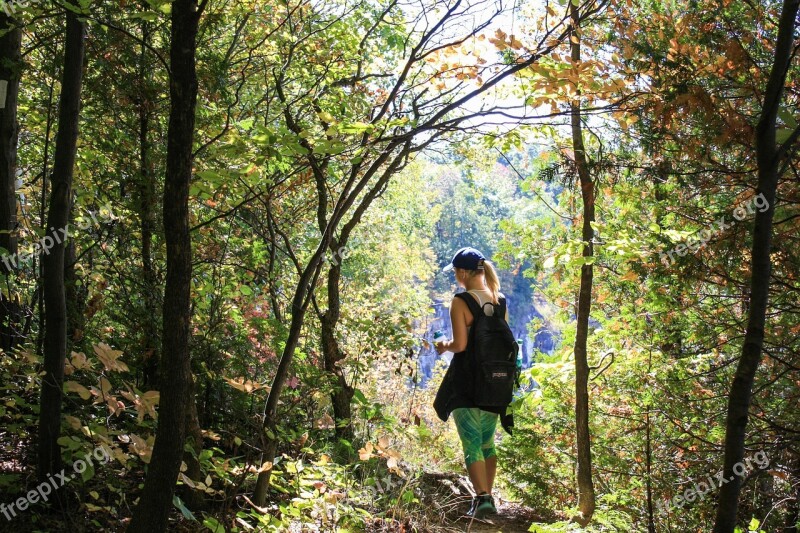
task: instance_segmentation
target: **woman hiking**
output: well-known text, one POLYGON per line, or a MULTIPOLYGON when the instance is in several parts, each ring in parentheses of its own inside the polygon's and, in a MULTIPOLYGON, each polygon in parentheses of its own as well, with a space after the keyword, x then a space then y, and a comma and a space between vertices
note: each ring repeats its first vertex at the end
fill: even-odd
POLYGON ((498 417, 509 434, 512 421, 505 415, 506 407, 489 407, 475 404, 475 388, 481 385, 476 377, 475 365, 467 355, 470 329, 474 321, 474 310, 481 309, 485 315, 490 316, 497 312, 507 321, 507 310, 505 298, 499 291, 499 282, 495 269, 482 253, 471 247, 459 249, 445 271, 454 270, 457 285, 467 291, 454 295, 450 309, 453 337, 450 341, 438 342, 435 346, 439 354, 449 351, 454 354, 447 372, 437 393, 434 406, 439 417, 445 422, 452 412, 463 449, 467 470, 475 492, 468 516, 480 518, 497 512, 492 494, 497 465, 494 441, 498 417))

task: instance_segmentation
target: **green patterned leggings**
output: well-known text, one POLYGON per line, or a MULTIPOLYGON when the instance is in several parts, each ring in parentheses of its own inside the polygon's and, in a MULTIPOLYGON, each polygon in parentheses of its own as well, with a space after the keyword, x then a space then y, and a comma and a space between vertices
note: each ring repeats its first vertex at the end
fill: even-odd
POLYGON ((497 414, 484 411, 478 408, 459 408, 452 411, 453 416, 463 448, 467 468, 476 461, 481 461, 495 456, 494 438, 498 419, 497 414))

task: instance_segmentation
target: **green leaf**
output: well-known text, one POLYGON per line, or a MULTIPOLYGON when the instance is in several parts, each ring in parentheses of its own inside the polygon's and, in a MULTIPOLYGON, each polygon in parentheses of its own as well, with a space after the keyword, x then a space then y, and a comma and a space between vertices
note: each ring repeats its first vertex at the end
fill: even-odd
POLYGON ((214 533, 225 533, 225 528, 216 519, 212 517, 208 517, 203 520, 203 525, 207 528, 214 533))
POLYGON ((176 494, 173 497, 173 505, 180 510, 180 511, 185 518, 196 522, 197 520, 190 510, 186 507, 180 498, 176 494))
POLYGON ((70 450, 75 450, 80 448, 80 442, 73 437, 69 437, 65 436, 66 437, 61 437, 57 439, 57 443, 61 446, 66 448, 70 450))
POLYGON ((87 482, 95 476, 95 470, 93 465, 86 462, 87 465, 85 469, 81 474, 81 475, 83 482, 87 482))
POLYGON ((781 120, 787 127, 791 129, 796 128, 798 124, 796 119, 789 108, 785 107, 781 107, 778 112, 778 116, 781 120))
POLYGON ((221 183, 224 181, 224 177, 219 173, 215 171, 209 170, 196 172, 196 176, 216 185, 221 183))
POLYGON ((353 399, 357 402, 363 405, 368 405, 369 403, 363 392, 359 389, 355 389, 353 392, 353 399))
POLYGON ((252 117, 238 122, 237 125, 241 128, 245 130, 249 130, 253 126, 254 122, 254 120, 252 117))
POLYGON ((370 124, 361 122, 352 122, 354 123, 343 124, 338 127, 339 131, 343 133, 357 134, 374 128, 374 126, 370 124))
POLYGON ((790 137, 794 130, 786 128, 778 128, 776 132, 776 141, 778 144, 782 144, 786 142, 790 137))

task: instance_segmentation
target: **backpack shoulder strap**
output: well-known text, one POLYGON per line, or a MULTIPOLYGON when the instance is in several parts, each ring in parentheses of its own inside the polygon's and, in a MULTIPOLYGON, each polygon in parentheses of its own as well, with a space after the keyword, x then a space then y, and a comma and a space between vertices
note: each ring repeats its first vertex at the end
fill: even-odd
POLYGON ((479 304, 475 300, 475 298, 465 291, 461 293, 456 293, 455 297, 462 299, 467 305, 474 318, 480 315, 484 314, 479 304))
POLYGON ((507 302, 505 297, 503 296, 498 299, 498 306, 500 313, 499 317, 505 320, 506 319, 507 309, 507 302))

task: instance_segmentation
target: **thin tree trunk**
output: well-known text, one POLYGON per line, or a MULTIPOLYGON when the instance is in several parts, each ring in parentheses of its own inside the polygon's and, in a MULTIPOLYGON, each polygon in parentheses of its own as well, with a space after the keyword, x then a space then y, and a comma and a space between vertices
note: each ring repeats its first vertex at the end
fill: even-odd
MULTIPOLYGON (((656 533, 653 504, 652 477, 652 453, 651 416, 651 401, 648 399, 645 404, 646 452, 646 482, 647 502, 648 524, 648 533, 656 533)), ((652 336, 651 334, 648 361, 647 374, 649 377, 652 370, 652 336)))
MULTIPOLYGON (((576 403, 575 408, 577 456, 578 514, 572 519, 584 527, 590 522, 595 509, 595 495, 592 477, 591 443, 589 425, 589 406, 588 383, 590 369, 588 363, 587 344, 593 280, 593 263, 586 262, 581 266, 580 287, 576 320, 577 326, 574 350, 576 371, 575 384, 576 403)), ((580 89, 576 88, 576 95, 571 105, 571 126, 574 157, 582 195, 583 211, 582 239, 583 243, 582 257, 589 258, 593 257, 593 229, 591 225, 595 219, 595 208, 594 185, 590 172, 583 139, 581 117, 580 89)), ((570 3, 570 12, 572 24, 571 47, 571 58, 574 65, 579 64, 581 57, 580 30, 579 26, 580 20, 576 4, 570 3)))
POLYGON ((198 21, 206 0, 200 6, 193 0, 176 0, 172 5, 170 63, 171 67, 170 86, 171 105, 168 132, 166 175, 163 200, 164 228, 167 251, 167 272, 163 307, 162 358, 160 362, 160 375, 163 382, 170 385, 161 389, 158 422, 154 447, 141 498, 134 512, 128 531, 146 533, 165 531, 183 455, 192 380, 189 347, 190 323, 191 242, 189 228, 189 188, 192 172, 197 82, 195 58, 198 21))
POLYGON ((60 471, 61 465, 60 447, 57 442, 60 434, 62 390, 67 343, 67 314, 64 273, 65 269, 65 241, 52 236, 67 227, 71 208, 72 182, 77 149, 81 87, 83 71, 85 25, 73 11, 66 10, 66 35, 64 55, 64 65, 59 104, 59 118, 56 139, 51 195, 46 227, 46 235, 51 236, 52 246, 42 253, 44 305, 46 327, 44 337, 44 357, 39 424, 38 475, 41 482, 60 471))
POLYGON ((757 193, 764 196, 768 204, 768 210, 756 212, 751 253, 751 271, 748 318, 742 352, 730 390, 727 415, 723 475, 728 482, 721 486, 713 533, 733 533, 737 520, 738 500, 742 479, 734 474, 734 466, 744 459, 746 433, 754 379, 760 363, 764 336, 771 270, 770 254, 775 203, 781 160, 776 140, 776 120, 793 51, 793 36, 800 0, 784 0, 779 25, 773 65, 764 95, 761 116, 756 128, 756 158, 758 169, 757 193))
MULTIPOLYGON (((17 146, 18 134, 17 111, 19 84, 22 67, 21 56, 21 30, 17 25, 17 21, 0 11, 0 43, 0 82, 6 81, 6 95, 4 100, 0 102, 0 242, 1 254, 7 258, 0 268, 8 284, 8 278, 16 269, 13 262, 17 252, 17 223, 16 190, 17 146)), ((16 345, 20 337, 20 307, 18 299, 10 299, 10 291, 3 290, 0 294, 0 349, 7 353, 16 345)))
MULTIPOLYGON (((322 260, 322 252, 327 248, 322 243, 305 268, 297 285, 293 299, 291 321, 286 343, 279 362, 265 406, 263 428, 264 439, 263 456, 265 462, 272 463, 277 451, 277 404, 288 374, 294 353, 298 345, 301 332, 309 302, 309 295, 317 278, 319 271, 319 265, 322 260)), ((253 500, 256 505, 265 506, 272 468, 268 468, 258 474, 257 482, 254 492, 253 500)))
POLYGON ((341 313, 340 290, 341 266, 342 256, 338 253, 340 244, 333 240, 331 248, 333 252, 332 263, 328 272, 327 285, 328 308, 321 318, 321 340, 325 369, 333 383, 333 388, 331 395, 334 417, 336 424, 335 430, 337 438, 353 441, 353 432, 351 402, 354 392, 347 382, 343 371, 338 363, 346 357, 342 352, 335 334, 341 313))
POLYGON ((80 341, 83 337, 83 331, 85 324, 85 302, 86 304, 85 292, 79 285, 79 281, 78 273, 75 267, 77 259, 75 243, 74 239, 70 239, 66 244, 64 262, 65 262, 64 275, 65 294, 67 314, 67 346, 66 353, 70 353, 75 343, 80 341))
POLYGON ((352 233, 373 201, 382 194, 391 177, 398 172, 406 156, 407 144, 405 149, 396 155, 372 188, 364 197, 354 211, 352 217, 343 225, 338 239, 332 239, 330 247, 332 257, 331 266, 328 272, 327 286, 328 308, 321 318, 321 336, 325 369, 330 374, 334 387, 331 397, 335 420, 337 437, 352 441, 354 436, 353 430, 351 402, 355 391, 347 382, 343 370, 339 364, 345 357, 335 335, 341 315, 340 283, 341 279, 341 264, 347 254, 347 248, 352 233))
MULTIPOLYGON (((782 533, 798 533, 798 524, 800 524, 800 483, 795 483, 795 486, 793 498, 789 503, 786 523, 783 529, 782 533)), ((795 455, 794 469, 792 473, 795 479, 800 478, 800 455, 795 455)))
MULTIPOLYGON (((51 136, 53 125, 53 115, 54 81, 49 84, 46 126, 43 153, 42 174, 42 183, 40 197, 40 224, 43 228, 46 224, 46 218, 48 191, 49 157, 50 152, 51 136)), ((38 297, 36 303, 37 307, 38 329, 36 345, 36 353, 43 356, 43 348, 45 325, 43 278, 43 271, 41 262, 37 263, 34 258, 34 270, 38 270, 38 297)))
POLYGON ((139 109, 139 137, 140 159, 139 204, 140 229, 142 242, 141 257, 145 308, 143 330, 143 344, 142 349, 143 359, 142 370, 143 374, 141 386, 143 390, 158 389, 158 364, 159 360, 158 345, 158 287, 152 260, 152 242, 154 237, 156 200, 155 193, 155 175, 152 167, 149 138, 150 128, 150 111, 151 107, 147 59, 147 46, 150 40, 149 22, 142 22, 142 42, 140 52, 139 77, 141 85, 138 105, 139 109))
MULTIPOLYGON (((203 449, 202 431, 199 421, 195 389, 195 382, 193 376, 189 375, 190 382, 187 397, 188 402, 185 421, 186 441, 183 459, 187 466, 185 475, 194 481, 202 481, 202 468, 198 458, 203 449), (191 448, 191 452, 185 449, 191 448)), ((205 495, 203 491, 184 485, 180 493, 182 498, 188 507, 193 510, 200 510, 206 507, 205 495)))

